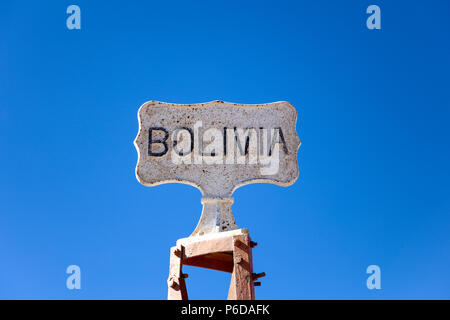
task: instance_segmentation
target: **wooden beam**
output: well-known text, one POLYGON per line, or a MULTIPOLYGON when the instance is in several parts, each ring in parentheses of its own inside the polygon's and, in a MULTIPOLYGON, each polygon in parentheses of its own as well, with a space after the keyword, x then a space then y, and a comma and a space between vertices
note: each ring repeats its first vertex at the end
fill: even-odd
POLYGON ((168 283, 168 300, 188 300, 187 291, 185 281, 185 277, 182 273, 182 258, 184 249, 182 245, 179 247, 172 247, 170 253, 170 263, 168 283))
POLYGON ((233 246, 232 237, 228 237, 226 238, 212 239, 204 241, 193 242, 184 244, 185 249, 183 259, 185 259, 204 255, 213 253, 226 252, 233 252, 233 246))
POLYGON ((216 253, 210 254, 188 258, 183 260, 183 264, 186 265, 200 267, 220 271, 231 273, 233 272, 233 258, 232 254, 222 253, 216 253))

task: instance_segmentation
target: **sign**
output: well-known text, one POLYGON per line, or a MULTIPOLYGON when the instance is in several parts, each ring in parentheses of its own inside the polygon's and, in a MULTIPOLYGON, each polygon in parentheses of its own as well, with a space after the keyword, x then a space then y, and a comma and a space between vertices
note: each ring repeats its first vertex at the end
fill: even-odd
POLYGON ((138 161, 136 169, 136 176, 139 182, 146 186, 153 186, 165 183, 185 183, 196 187, 202 191, 204 210, 195 234, 232 230, 237 228, 231 213, 232 194, 237 188, 250 183, 271 183, 283 186, 288 186, 295 182, 298 176, 297 151, 300 145, 300 141, 296 133, 297 112, 293 106, 287 102, 279 102, 256 105, 233 104, 220 101, 198 104, 182 105, 151 101, 142 105, 138 113, 139 131, 134 143, 138 152, 138 161), (202 218, 208 218, 207 228, 202 231, 197 230, 202 224, 202 218), (216 220, 213 227, 209 218, 216 220))

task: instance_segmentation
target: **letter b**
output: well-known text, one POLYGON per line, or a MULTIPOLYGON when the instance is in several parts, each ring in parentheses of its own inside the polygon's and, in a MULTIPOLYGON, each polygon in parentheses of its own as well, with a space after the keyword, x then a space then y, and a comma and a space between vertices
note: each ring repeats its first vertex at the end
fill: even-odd
POLYGON ((162 156, 166 154, 168 150, 167 140, 169 135, 168 131, 165 128, 161 127, 150 127, 149 129, 148 144, 148 155, 150 156, 154 156, 158 157, 162 156), (164 148, 163 151, 157 152, 153 152, 152 149, 152 144, 162 144, 164 148), (160 131, 164 132, 164 135, 162 139, 154 139, 153 135, 153 131, 160 131))

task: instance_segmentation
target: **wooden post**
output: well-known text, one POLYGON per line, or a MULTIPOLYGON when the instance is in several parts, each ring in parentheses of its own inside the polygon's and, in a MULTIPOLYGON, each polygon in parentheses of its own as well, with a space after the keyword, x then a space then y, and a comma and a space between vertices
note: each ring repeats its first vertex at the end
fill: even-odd
POLYGON ((178 247, 172 247, 170 253, 170 265, 168 283, 168 300, 188 300, 187 291, 185 281, 185 276, 182 272, 182 260, 184 253, 184 249, 183 245, 178 247))
POLYGON ((228 296, 228 300, 254 300, 253 270, 252 261, 252 249, 250 245, 250 238, 248 234, 244 235, 236 236, 233 237, 233 260, 234 264, 231 282, 228 296))

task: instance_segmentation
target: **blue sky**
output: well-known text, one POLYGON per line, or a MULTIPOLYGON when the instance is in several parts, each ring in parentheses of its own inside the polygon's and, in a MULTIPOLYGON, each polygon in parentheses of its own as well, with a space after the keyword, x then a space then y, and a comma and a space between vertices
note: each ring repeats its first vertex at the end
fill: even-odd
MULTIPOLYGON (((200 192, 188 185, 168 184, 148 189, 137 182, 134 171, 138 155, 132 143, 138 130, 137 109, 148 100, 181 103, 205 102, 217 99, 237 103, 262 103, 285 100, 296 106, 299 116, 297 130, 302 142, 299 152, 300 178, 289 188, 257 183, 237 190, 233 207, 238 226, 249 228, 253 239, 260 244, 254 251, 255 271, 268 273, 256 291, 257 299, 450 299, 450 128, 449 74, 450 70, 449 19, 450 5, 444 1, 130 1, 1 1, 0 12, 0 299, 166 299, 170 246, 193 231, 201 213, 200 192), (82 290, 66 289, 66 267, 73 264, 81 266, 82 290), (73 3, 81 6, 81 30, 66 29, 66 7, 73 3), (366 7, 376 3, 381 9, 381 30, 366 29, 366 7), (381 268, 381 290, 366 289, 366 268, 373 263, 381 268)), ((187 267, 188 289, 191 298, 219 299, 226 297, 230 275, 187 267)))

